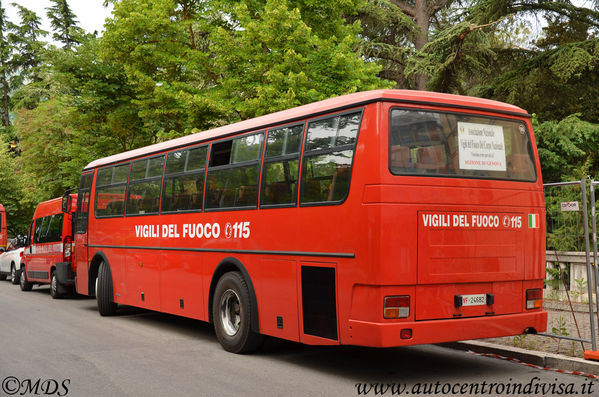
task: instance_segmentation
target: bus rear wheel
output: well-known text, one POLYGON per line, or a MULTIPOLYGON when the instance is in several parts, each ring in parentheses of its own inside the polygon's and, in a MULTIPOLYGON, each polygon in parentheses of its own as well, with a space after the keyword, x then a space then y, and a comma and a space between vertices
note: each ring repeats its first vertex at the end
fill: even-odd
POLYGON ((99 265, 98 276, 96 283, 96 297, 98 310, 101 316, 110 316, 116 314, 117 304, 113 300, 113 290, 111 273, 110 268, 103 260, 99 265))
POLYGON ((31 291, 33 286, 33 284, 29 282, 28 282, 25 268, 24 267, 21 269, 20 280, 20 287, 22 291, 31 291))
POLYGON ((238 272, 230 272, 223 275, 219 280, 215 289, 212 305, 212 312, 215 331, 218 341, 225 350, 234 353, 248 353, 257 350, 264 340, 264 336, 251 330, 251 318, 258 314, 251 311, 251 303, 249 291, 247 284, 242 275, 238 272))

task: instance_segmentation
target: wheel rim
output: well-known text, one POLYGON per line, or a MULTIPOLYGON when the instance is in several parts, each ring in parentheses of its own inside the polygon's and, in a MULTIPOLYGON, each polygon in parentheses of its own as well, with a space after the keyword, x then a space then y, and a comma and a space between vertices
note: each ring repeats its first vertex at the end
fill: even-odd
POLYGON ((222 296, 220 302, 220 311, 221 323, 225 332, 229 336, 234 336, 239 331, 241 323, 241 310, 239 297, 235 291, 228 289, 222 296))
POLYGON ((14 266, 12 266, 11 269, 11 282, 15 283, 14 282, 16 278, 16 271, 14 266))
POLYGON ((21 287, 25 288, 25 270, 22 270, 20 279, 20 283, 21 287))

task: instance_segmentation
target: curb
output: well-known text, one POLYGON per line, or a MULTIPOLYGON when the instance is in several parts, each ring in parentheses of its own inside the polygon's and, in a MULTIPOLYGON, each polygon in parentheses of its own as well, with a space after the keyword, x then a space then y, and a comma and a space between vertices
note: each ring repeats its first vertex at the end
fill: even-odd
POLYGON ((545 368, 552 368, 567 371, 575 371, 582 372, 594 375, 599 375, 599 362, 591 361, 552 353, 548 353, 528 350, 520 348, 479 341, 468 340, 470 341, 455 342, 439 344, 441 346, 464 351, 472 351, 476 353, 489 353, 517 359, 523 362, 545 368))

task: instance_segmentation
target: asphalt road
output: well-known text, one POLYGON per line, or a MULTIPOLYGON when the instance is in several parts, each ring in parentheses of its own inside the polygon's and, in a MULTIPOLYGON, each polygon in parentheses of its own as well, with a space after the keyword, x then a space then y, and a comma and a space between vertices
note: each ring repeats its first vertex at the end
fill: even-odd
POLYGON ((312 347, 279 340, 269 339, 262 350, 252 355, 233 355, 221 349, 208 323, 121 306, 117 317, 103 318, 97 313, 95 300, 82 297, 52 301, 47 287, 36 287, 30 292, 24 292, 7 282, 0 282, 0 333, 2 340, 0 355, 0 395, 143 396, 353 396, 360 395, 391 395, 404 387, 403 394, 438 395, 450 394, 491 395, 599 395, 599 383, 580 376, 555 373, 505 361, 432 345, 387 349, 377 349, 354 347, 312 347))

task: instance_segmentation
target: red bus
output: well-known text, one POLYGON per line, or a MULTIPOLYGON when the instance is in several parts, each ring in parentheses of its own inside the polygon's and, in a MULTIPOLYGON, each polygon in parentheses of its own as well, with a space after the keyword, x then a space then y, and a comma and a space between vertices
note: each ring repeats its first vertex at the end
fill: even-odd
POLYGON ((264 334, 307 344, 333 345, 344 344, 384 347, 502 336, 545 331, 547 314, 541 309, 545 261, 545 208, 539 162, 529 114, 518 107, 490 100, 444 94, 401 90, 381 90, 352 94, 283 111, 93 161, 82 170, 75 235, 76 286, 79 293, 96 296, 100 315, 113 315, 119 303, 213 322, 218 340, 227 351, 247 352, 258 347, 264 334))
MULTIPOLYGON (((53 299, 59 298, 73 291, 75 270, 72 266, 72 248, 73 236, 72 218, 76 208, 63 208, 61 198, 57 198, 38 204, 33 216, 23 257, 20 275, 20 286, 22 291, 30 291, 34 284, 43 285, 50 284, 50 294, 53 299)), ((69 202, 76 200, 76 195, 69 195, 69 202)))
POLYGON ((2 252, 6 250, 7 246, 7 233, 6 212, 4 207, 1 203, 0 206, 0 252, 2 252))

